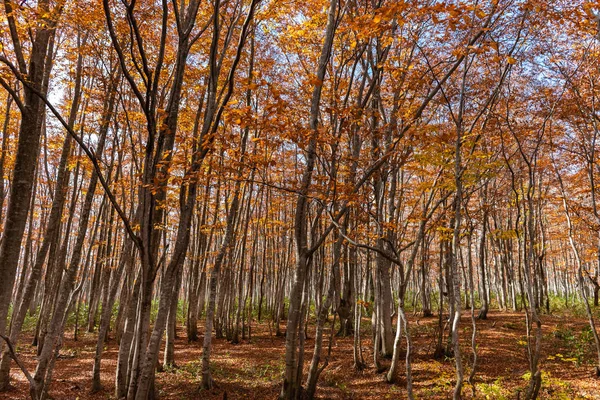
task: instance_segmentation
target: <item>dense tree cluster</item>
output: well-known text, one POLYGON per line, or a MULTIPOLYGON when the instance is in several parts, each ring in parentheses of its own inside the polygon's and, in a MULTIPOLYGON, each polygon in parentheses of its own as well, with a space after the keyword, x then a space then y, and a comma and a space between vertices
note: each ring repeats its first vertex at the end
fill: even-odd
POLYGON ((541 383, 540 354, 543 318, 553 297, 584 304, 598 352, 597 370, 600 375, 600 345, 594 319, 600 292, 600 206, 598 200, 600 108, 598 17, 600 3, 579 1, 519 0, 284 0, 84 0, 3 1, 0 40, 1 129, 0 182, 0 328, 1 342, 0 389, 8 388, 11 373, 26 373, 32 399, 46 399, 66 330, 97 332, 92 389, 101 390, 100 372, 106 339, 116 337, 119 349, 114 394, 117 399, 153 399, 156 369, 176 363, 173 349, 178 307, 184 307, 188 341, 203 339, 201 391, 212 387, 211 354, 213 335, 236 343, 251 337, 253 324, 268 323, 278 335, 285 335, 285 366, 280 399, 314 398, 320 373, 328 366, 332 335, 354 336, 354 364, 357 369, 374 368, 384 373, 383 358, 392 358, 385 376, 391 383, 404 373, 407 398, 413 398, 411 373, 412 341, 406 306, 440 322, 435 337, 434 357, 451 357, 455 363, 454 398, 461 398, 464 383, 477 375, 477 319, 486 319, 490 307, 524 312, 530 376, 525 398, 537 398, 541 383), (17 349, 26 316, 36 316, 37 367, 30 372, 20 361, 17 349), (365 315, 371 317, 374 360, 364 360, 360 327, 365 315), (472 356, 462 358, 460 342, 472 341, 472 356), (304 348, 309 325, 315 340, 313 349, 304 348), (473 325, 473 337, 461 337, 463 324, 473 325))

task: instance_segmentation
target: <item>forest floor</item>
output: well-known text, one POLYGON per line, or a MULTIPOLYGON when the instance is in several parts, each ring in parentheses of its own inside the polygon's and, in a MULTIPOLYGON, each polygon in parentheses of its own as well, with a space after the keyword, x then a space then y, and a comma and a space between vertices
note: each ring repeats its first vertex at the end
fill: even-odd
MULTIPOLYGON (((187 343, 184 328, 179 329, 175 346, 177 367, 157 374, 157 390, 161 399, 223 399, 225 391, 228 399, 275 399, 279 393, 284 367, 285 338, 271 335, 266 324, 258 324, 254 322, 252 339, 235 345, 223 339, 214 340, 212 366, 216 387, 210 391, 198 391, 201 372, 202 335, 199 342, 187 343)), ((540 399, 600 399, 600 379, 595 378, 590 360, 594 360, 593 341, 585 319, 555 315, 542 315, 543 337, 541 365, 544 374, 540 399)), ((478 356, 475 398, 490 399, 516 399, 527 383, 527 369, 524 314, 519 313, 494 312, 489 313, 487 321, 477 321, 478 337, 478 356)), ((319 381, 317 397, 323 399, 405 399, 404 361, 400 365, 397 384, 385 384, 382 373, 376 373, 373 367, 369 319, 363 322, 362 349, 368 368, 360 372, 353 369, 353 337, 334 339, 331 358, 319 381)), ((60 357, 57 361, 50 393, 54 399, 112 399, 118 347, 114 339, 109 342, 103 358, 101 379, 105 390, 95 394, 90 394, 92 371, 96 334, 81 334, 78 342, 72 341, 72 332, 68 332, 60 357)), ((410 321, 415 350, 412 371, 416 398, 450 399, 454 381, 454 359, 435 361, 432 357, 437 318, 418 318, 413 316, 410 321)), ((8 392, 0 393, 0 399, 27 399, 27 383, 22 373, 13 365, 12 375, 14 387, 8 392)), ((463 362, 468 376, 472 364, 470 314, 465 313, 462 322, 462 336, 463 362)), ((21 344, 17 352, 31 371, 35 366, 35 348, 21 344)), ((305 367, 308 368, 312 354, 314 327, 311 327, 307 344, 305 367)), ((464 391, 465 397, 473 398, 472 386, 466 384, 464 391)), ((32 337, 25 334, 22 343, 29 343, 32 337)), ((323 344, 326 352, 329 337, 328 332, 323 344)))

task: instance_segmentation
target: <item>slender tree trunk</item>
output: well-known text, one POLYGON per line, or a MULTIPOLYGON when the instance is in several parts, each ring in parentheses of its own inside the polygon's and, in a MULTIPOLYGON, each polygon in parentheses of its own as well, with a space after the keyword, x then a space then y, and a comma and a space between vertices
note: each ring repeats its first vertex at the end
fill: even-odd
MULTIPOLYGON (((481 308, 477 318, 483 320, 487 319, 487 315, 489 308, 489 297, 487 285, 486 272, 486 236, 488 213, 487 207, 484 203, 483 220, 481 230, 481 234, 479 250, 479 264, 480 268, 481 290, 480 296, 481 302, 481 308)), ((484 194, 484 202, 486 201, 486 197, 484 194)))
MULTIPOLYGON (((14 166, 3 232, 3 239, 0 245, 0 334, 5 334, 7 317, 16 273, 18 267, 22 241, 29 211, 36 166, 40 148, 40 140, 42 133, 42 118, 44 114, 44 104, 35 91, 44 91, 44 79, 49 71, 50 65, 46 62, 50 43, 57 21, 46 21, 37 25, 29 57, 29 64, 25 65, 23 54, 18 54, 22 61, 20 67, 22 73, 27 74, 28 84, 24 86, 24 107, 21 111, 21 120, 14 166)), ((12 2, 4 1, 5 9, 8 20, 11 25, 11 34, 13 43, 17 43, 16 51, 20 51, 19 39, 12 7, 12 2)), ((49 1, 40 1, 37 5, 37 15, 43 15, 39 19, 44 19, 51 15, 57 18, 49 8, 49 1)))
POLYGON ((116 298, 116 294, 120 283, 122 274, 128 264, 132 262, 133 242, 127 237, 118 266, 110 275, 110 291, 106 299, 103 303, 102 311, 96 347, 96 351, 94 359, 92 383, 92 392, 96 392, 102 389, 100 378, 100 364, 104 348, 104 344, 106 340, 111 321, 112 311, 116 298))

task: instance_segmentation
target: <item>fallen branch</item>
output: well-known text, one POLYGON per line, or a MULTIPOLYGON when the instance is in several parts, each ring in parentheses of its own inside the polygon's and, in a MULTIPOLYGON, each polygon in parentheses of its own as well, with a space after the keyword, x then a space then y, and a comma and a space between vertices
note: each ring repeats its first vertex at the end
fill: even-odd
POLYGON ((33 378, 25 366, 22 362, 18 357, 15 351, 12 343, 9 338, 1 334, 0 333, 0 338, 1 338, 6 342, 11 358, 14 360, 21 370, 26 377, 31 386, 32 384, 33 386, 33 378))

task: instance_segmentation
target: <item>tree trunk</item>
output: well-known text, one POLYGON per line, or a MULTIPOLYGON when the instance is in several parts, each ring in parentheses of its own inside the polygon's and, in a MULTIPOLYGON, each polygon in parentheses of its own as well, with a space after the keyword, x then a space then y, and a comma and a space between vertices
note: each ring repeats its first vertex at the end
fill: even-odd
MULTIPOLYGON (((49 71, 51 63, 47 63, 48 50, 57 21, 45 20, 49 17, 58 18, 58 15, 54 16, 54 10, 50 10, 47 1, 40 1, 37 6, 37 15, 42 15, 41 20, 35 31, 35 35, 30 52, 29 65, 25 65, 23 54, 18 54, 22 61, 20 67, 22 73, 27 75, 28 84, 23 86, 24 98, 24 107, 21 111, 21 119, 11 185, 3 232, 3 239, 0 245, 0 334, 5 334, 7 317, 21 250, 21 244, 27 221, 37 161, 40 148, 40 140, 42 132, 42 120, 45 115, 44 110, 44 103, 35 91, 44 92, 44 80, 49 71)), ((5 1, 5 9, 8 20, 12 27, 16 25, 11 2, 5 1)), ((17 44, 15 52, 20 51, 18 31, 11 29, 12 42, 17 44)))

